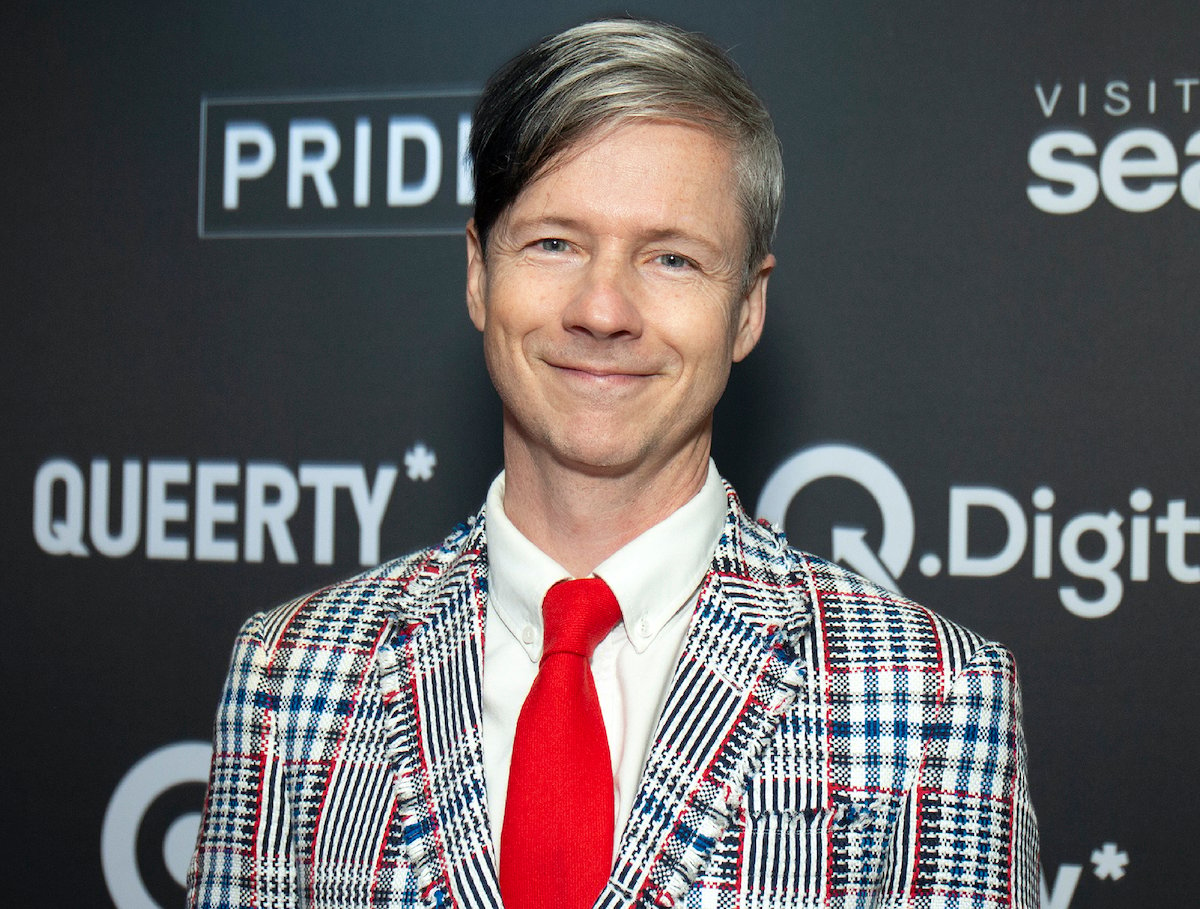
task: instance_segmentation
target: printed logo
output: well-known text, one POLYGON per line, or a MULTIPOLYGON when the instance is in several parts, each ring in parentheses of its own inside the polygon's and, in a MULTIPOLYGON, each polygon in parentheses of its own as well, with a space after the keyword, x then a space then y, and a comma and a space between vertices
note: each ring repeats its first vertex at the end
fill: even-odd
MULTIPOLYGON (((1148 489, 1136 488, 1128 496, 1129 516, 1113 508, 1065 517, 1054 514, 1056 495, 1051 487, 1042 483, 1029 494, 1032 515, 1015 495, 994 486, 951 485, 946 499, 947 537, 944 555, 932 550, 921 555, 917 566, 924 576, 985 577, 1004 575, 1026 563, 1034 580, 1053 580, 1057 569, 1080 583, 1061 583, 1056 591, 1062 606, 1077 617, 1093 619, 1109 615, 1121 604, 1127 584, 1145 582, 1151 578, 1154 555, 1162 554, 1158 569, 1178 583, 1200 584, 1200 564, 1188 560, 1188 541, 1200 535, 1200 517, 1189 513, 1186 499, 1169 499, 1157 515, 1150 515, 1155 499, 1148 489)), ((829 443, 804 450, 785 460, 767 480, 756 508, 757 514, 783 528, 793 501, 807 486, 830 479, 848 480, 866 492, 877 508, 882 525, 879 547, 872 550, 863 525, 833 523, 829 546, 832 557, 880 584, 897 591, 918 537, 911 498, 898 476, 882 459, 858 447, 829 443)))
MULTIPOLYGON (((67 458, 54 458, 42 463, 34 479, 33 522, 35 541, 49 555, 127 557, 140 547, 148 559, 260 563, 270 549, 279 563, 294 564, 300 561, 292 525, 299 512, 310 511, 313 563, 333 564, 339 500, 349 498, 358 529, 358 562, 366 567, 379 562, 381 526, 400 470, 394 464, 379 464, 372 475, 363 464, 304 462, 297 471, 278 463, 258 461, 126 459, 117 470, 108 459, 95 458, 86 470, 67 458)), ((436 453, 419 441, 405 453, 406 474, 414 483, 431 481, 437 462, 436 453)))
POLYGON ((113 792, 103 820, 100 842, 102 868, 107 888, 116 909, 158 909, 181 902, 177 888, 186 887, 186 874, 201 822, 200 808, 212 753, 211 746, 206 742, 186 741, 165 746, 143 757, 126 773, 113 792), (147 838, 158 851, 142 849, 147 838), (161 837, 145 835, 162 831, 161 837))
POLYGON ((475 91, 448 91, 339 95, 201 99, 200 189, 198 230, 201 237, 437 235, 461 232, 473 201, 471 176, 466 156, 475 91))
POLYGON ((1177 196, 1187 206, 1200 210, 1200 151, 1200 130, 1183 135, 1195 118, 1194 110, 1200 107, 1200 76, 1138 81, 1118 78, 1100 84, 1034 81, 1031 96, 1048 127, 1032 141, 1028 151, 1028 165, 1033 177, 1027 184, 1027 197, 1036 208, 1049 214, 1075 214, 1090 208, 1101 197, 1118 210, 1140 213, 1158 210, 1177 196))
MULTIPOLYGON (((1064 863, 1059 866, 1052 885, 1048 882, 1044 868, 1040 882, 1041 909, 1068 909, 1077 893, 1082 879, 1087 880, 1083 875, 1084 866, 1080 864, 1064 863)), ((1092 850, 1090 857, 1092 875, 1097 882, 1119 881, 1125 877, 1130 861, 1129 853, 1119 848, 1115 842, 1106 842, 1100 847, 1092 850)), ((1085 897, 1099 895, 1098 887, 1105 887, 1106 883, 1096 884, 1084 884, 1085 897)))
POLYGON ((871 550, 866 540, 867 530, 859 526, 836 525, 832 528, 831 545, 832 556, 879 583, 899 592, 898 579, 908 563, 914 544, 914 516, 911 501, 901 481, 888 465, 870 453, 847 445, 829 444, 802 451, 784 462, 769 478, 760 496, 757 509, 758 515, 781 527, 785 526, 787 510, 796 494, 813 482, 830 477, 839 477, 852 480, 870 493, 879 507, 883 525, 882 540, 877 553, 871 550))

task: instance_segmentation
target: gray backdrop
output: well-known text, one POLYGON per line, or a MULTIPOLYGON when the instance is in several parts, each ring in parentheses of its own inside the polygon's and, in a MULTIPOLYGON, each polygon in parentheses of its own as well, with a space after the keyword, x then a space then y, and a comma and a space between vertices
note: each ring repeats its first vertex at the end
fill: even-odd
MULTIPOLYGON (((122 2, 6 5, 2 259, 7 301, 3 395, 4 686, 7 693, 4 848, 10 905, 174 906, 201 799, 211 720, 235 631, 247 614, 436 539, 477 507, 500 464, 498 411, 463 304, 463 220, 456 164, 460 125, 485 77, 510 54, 545 34, 609 9, 591 4, 122 2)), ((1197 393, 1200 178, 1200 12, 1194 2, 841 3, 634 3, 627 7, 707 32, 732 51, 777 118, 789 179, 765 342, 736 372, 717 418, 716 460, 750 507, 784 524, 794 544, 848 563, 1014 649, 1022 672, 1034 799, 1041 821, 1047 907, 1182 905, 1194 888, 1187 867, 1195 815, 1198 730, 1194 657, 1200 572, 1197 393)))

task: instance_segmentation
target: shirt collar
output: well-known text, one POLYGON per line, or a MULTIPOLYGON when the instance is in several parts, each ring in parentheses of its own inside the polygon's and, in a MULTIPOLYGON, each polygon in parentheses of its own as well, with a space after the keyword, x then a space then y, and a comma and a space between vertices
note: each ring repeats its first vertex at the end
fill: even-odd
MULTIPOLYGON (((689 602, 710 567, 713 550, 724 528, 728 508, 724 484, 710 458, 706 480, 699 492, 679 509, 631 541, 599 565, 593 573, 608 582, 621 607, 624 629, 635 652, 643 652, 677 611, 689 602)), ((486 524, 489 561, 489 604, 532 661, 540 659, 542 640, 541 602, 550 586, 571 574, 527 539, 508 519, 503 508, 505 475, 502 471, 489 488, 486 504, 486 524)))

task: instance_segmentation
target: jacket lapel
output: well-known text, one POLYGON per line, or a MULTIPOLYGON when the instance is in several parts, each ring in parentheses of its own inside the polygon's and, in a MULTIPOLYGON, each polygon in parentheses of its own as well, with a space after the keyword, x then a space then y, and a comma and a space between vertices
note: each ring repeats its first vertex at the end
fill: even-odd
POLYGON ((419 571, 402 594, 380 658, 390 756, 397 773, 397 801, 385 849, 405 854, 416 875, 419 895, 428 907, 459 905, 501 907, 487 808, 481 735, 483 639, 488 567, 481 519, 450 539, 419 571))
POLYGON ((717 839, 738 811, 749 773, 797 689, 804 671, 800 641, 810 623, 810 609, 793 601, 807 595, 787 570, 790 562, 781 538, 748 519, 730 490, 730 513, 695 611, 656 732, 608 887, 596 904, 604 909, 635 905, 677 906, 711 855, 717 839))
MULTIPOLYGON (((726 528, 701 591, 609 883, 596 904, 603 909, 641 905, 676 906, 705 865, 720 834, 737 814, 749 773, 804 676, 800 642, 810 623, 804 587, 791 575, 782 539, 748 519, 731 491, 726 528)), ((454 536, 410 579, 395 600, 395 612, 378 652, 390 757, 397 774, 397 800, 384 854, 403 855, 414 870, 421 899, 430 907, 460 905, 501 908, 486 799, 481 734, 483 637, 487 584, 487 554, 481 519, 454 536)))

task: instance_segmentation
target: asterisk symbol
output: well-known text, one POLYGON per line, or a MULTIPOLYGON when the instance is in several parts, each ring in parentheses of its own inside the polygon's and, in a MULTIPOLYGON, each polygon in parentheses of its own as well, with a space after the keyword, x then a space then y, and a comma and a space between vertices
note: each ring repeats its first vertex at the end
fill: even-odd
POLYGON ((1126 851, 1118 851, 1116 843, 1108 842, 1103 844, 1102 849, 1093 850, 1090 859, 1094 866, 1094 873, 1098 879, 1107 879, 1118 880, 1125 875, 1125 867, 1129 862, 1129 857, 1126 851))
POLYGON ((406 452, 404 459, 407 477, 411 480, 416 481, 420 480, 426 481, 431 479, 437 462, 436 454, 422 442, 418 442, 406 452))

